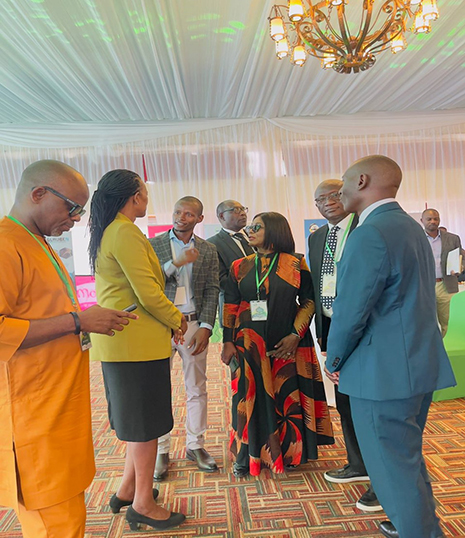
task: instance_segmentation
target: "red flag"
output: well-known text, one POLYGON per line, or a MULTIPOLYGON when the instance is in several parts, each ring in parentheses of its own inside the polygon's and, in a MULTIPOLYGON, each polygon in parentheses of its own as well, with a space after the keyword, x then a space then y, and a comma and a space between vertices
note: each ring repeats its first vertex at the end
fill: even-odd
POLYGON ((143 153, 142 156, 142 160, 144 176, 144 181, 146 184, 148 180, 147 176, 147 172, 145 159, 145 155, 143 153))

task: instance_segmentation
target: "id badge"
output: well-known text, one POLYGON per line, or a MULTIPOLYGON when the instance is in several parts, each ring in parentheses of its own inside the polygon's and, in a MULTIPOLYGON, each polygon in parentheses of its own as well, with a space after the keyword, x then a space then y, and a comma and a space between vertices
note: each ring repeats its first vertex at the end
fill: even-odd
POLYGON ((92 345, 89 332, 81 332, 80 335, 80 343, 82 351, 86 351, 92 347, 92 345))
POLYGON ((251 317, 252 321, 267 321, 267 300, 255 300, 250 302, 251 312, 251 317))
POLYGON ((323 274, 322 277, 323 277, 322 286, 322 291, 321 295, 327 297, 335 297, 336 295, 336 275, 334 274, 330 275, 326 274, 323 274))
POLYGON ((185 305, 187 302, 186 291, 186 287, 184 286, 180 286, 176 288, 176 292, 174 301, 174 305, 177 306, 185 305))

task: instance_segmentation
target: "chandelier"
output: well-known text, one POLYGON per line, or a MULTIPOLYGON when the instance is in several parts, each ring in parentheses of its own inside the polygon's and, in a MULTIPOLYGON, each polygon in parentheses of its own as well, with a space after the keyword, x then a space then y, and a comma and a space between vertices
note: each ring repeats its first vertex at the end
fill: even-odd
POLYGON ((410 31, 416 34, 431 32, 431 22, 436 20, 439 15, 436 0, 325 0, 317 2, 310 0, 289 0, 288 6, 278 5, 273 6, 269 17, 271 38, 276 42, 276 54, 279 60, 288 56, 294 65, 301 66, 305 63, 307 54, 320 58, 322 69, 331 68, 340 73, 346 73, 364 71, 373 66, 376 60, 375 55, 390 48, 392 53, 397 54, 406 48, 405 32, 410 31), (360 23, 347 19, 348 3, 351 2, 351 14, 356 8, 357 3, 362 10, 360 23))

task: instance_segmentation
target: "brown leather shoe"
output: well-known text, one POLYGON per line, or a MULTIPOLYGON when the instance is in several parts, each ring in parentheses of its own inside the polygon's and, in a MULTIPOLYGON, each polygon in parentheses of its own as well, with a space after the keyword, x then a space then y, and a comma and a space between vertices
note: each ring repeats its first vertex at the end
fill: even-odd
POLYGON ((169 465, 169 453, 163 454, 158 453, 157 456, 154 474, 154 481, 161 481, 165 479, 168 473, 169 465))
POLYGON ((197 449, 187 449, 186 454, 186 458, 197 463, 198 468, 202 471, 211 473, 217 471, 218 467, 213 457, 203 448, 197 449))

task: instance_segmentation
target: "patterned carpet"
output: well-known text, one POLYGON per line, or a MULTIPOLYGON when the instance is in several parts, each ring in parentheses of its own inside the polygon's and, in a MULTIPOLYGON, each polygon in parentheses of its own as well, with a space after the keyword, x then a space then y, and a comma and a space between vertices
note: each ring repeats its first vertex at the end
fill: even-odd
MULTIPOLYGON (((324 447, 317 462, 307 464, 298 470, 279 476, 263 471, 259 478, 236 479, 232 474, 227 448, 229 425, 229 373, 219 360, 219 343, 210 346, 209 361, 209 427, 207 435, 207 447, 221 467, 219 473, 207 474, 199 472, 193 463, 185 459, 184 414, 184 393, 179 359, 175 360, 173 381, 175 428, 173 435, 171 456, 172 462, 169 479, 160 486, 160 500, 166 507, 186 513, 189 517, 180 528, 162 533, 149 530, 141 533, 130 532, 123 515, 112 515, 107 505, 110 496, 117 488, 123 468, 124 446, 116 440, 109 428, 99 364, 92 364, 93 422, 97 464, 97 475, 87 494, 88 518, 85 538, 135 538, 139 536, 183 538, 199 537, 226 538, 379 538, 378 523, 386 518, 384 513, 367 514, 355 509, 355 502, 365 489, 365 484, 340 485, 327 483, 323 477, 324 471, 344 464, 344 450, 337 411, 331 410, 338 443, 332 447, 324 447)), ((439 506, 438 511, 447 537, 465 537, 465 399, 433 403, 425 438, 425 452, 439 506)), ((16 538, 21 536, 20 528, 12 511, 0 508, 0 537, 16 538)))

